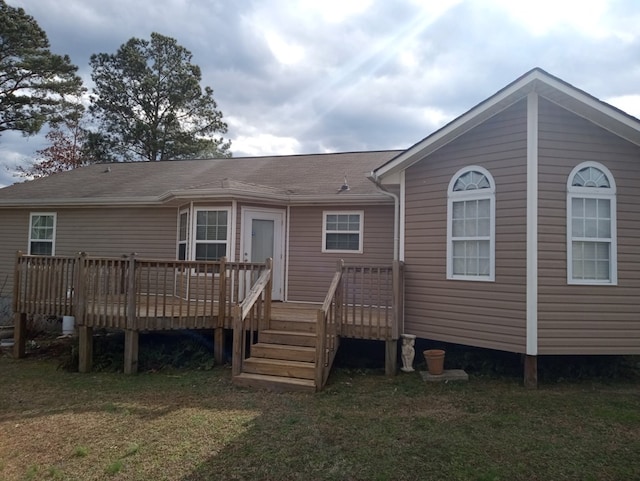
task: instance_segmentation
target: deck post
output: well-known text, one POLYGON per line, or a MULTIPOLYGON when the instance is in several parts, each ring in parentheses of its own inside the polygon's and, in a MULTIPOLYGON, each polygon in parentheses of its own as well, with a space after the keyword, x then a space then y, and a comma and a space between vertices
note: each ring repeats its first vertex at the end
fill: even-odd
POLYGON ((271 273, 267 284, 264 290, 264 316, 262 324, 261 329, 270 329, 271 313, 272 304, 273 268, 273 262, 272 258, 266 258, 266 267, 271 273))
POLYGON ((524 386, 529 389, 537 389, 537 383, 538 379, 537 372, 537 356, 531 355, 525 355, 524 360, 524 386))
POLYGON ((345 320, 344 303, 345 298, 344 295, 344 287, 343 278, 344 260, 340 258, 336 263, 336 272, 341 273, 340 281, 338 287, 336 291, 335 300, 336 311, 335 314, 336 331, 334 334, 339 337, 342 333, 342 324, 345 320))
POLYGON ((86 324, 85 313, 86 315, 86 303, 85 305, 86 292, 85 265, 86 253, 82 252, 77 255, 74 273, 74 283, 72 297, 72 315, 74 315, 78 326, 86 324))
POLYGON ((26 320, 27 318, 26 313, 20 313, 16 312, 14 315, 14 354, 13 354, 15 358, 21 358, 25 357, 26 349, 26 320))
POLYGON ((322 309, 318 309, 317 313, 316 328, 316 355, 315 378, 315 383, 316 391, 322 390, 325 376, 325 369, 329 369, 329 367, 325 365, 326 345, 326 329, 325 314, 322 309))
POLYGON ((93 352, 93 328, 86 325, 82 325, 78 327, 79 341, 79 372, 84 373, 90 372, 92 370, 93 352))
POLYGON ((214 357, 216 364, 221 365, 224 363, 224 347, 225 331, 224 329, 226 321, 227 304, 226 269, 226 257, 220 258, 219 273, 218 311, 218 316, 217 325, 214 329, 214 357))
POLYGON ((232 367, 232 375, 235 376, 240 375, 242 371, 243 356, 242 347, 244 340, 243 322, 241 316, 241 309, 240 305, 234 305, 231 310, 232 314, 233 338, 232 367))
POLYGON ((21 291, 24 297, 22 290, 21 268, 20 267, 21 263, 21 259, 23 256, 23 252, 18 250, 16 253, 16 260, 14 272, 14 284, 13 289, 12 310, 15 314, 21 311, 20 307, 21 291))
POLYGON ((124 364, 124 374, 133 374, 137 373, 138 369, 139 334, 138 330, 125 329, 125 341, 124 364))
POLYGON ((395 339, 385 340, 385 374, 388 376, 395 376, 397 372, 398 341, 395 339))
POLYGON ((215 327, 214 330, 214 360, 217 365, 222 365, 224 362, 224 335, 225 331, 223 327, 215 327))
MULTIPOLYGON (((127 291, 126 324, 127 329, 133 329, 137 328, 136 321, 136 281, 136 272, 135 253, 133 253, 129 256, 128 265, 128 282, 127 291)), ((137 361, 137 353, 136 355, 136 363, 137 361)))
POLYGON ((391 335, 392 339, 399 339, 400 335, 404 333, 404 308, 403 304, 404 296, 404 265, 401 261, 394 260, 392 270, 392 286, 393 291, 392 295, 393 309, 393 323, 391 331, 391 335))

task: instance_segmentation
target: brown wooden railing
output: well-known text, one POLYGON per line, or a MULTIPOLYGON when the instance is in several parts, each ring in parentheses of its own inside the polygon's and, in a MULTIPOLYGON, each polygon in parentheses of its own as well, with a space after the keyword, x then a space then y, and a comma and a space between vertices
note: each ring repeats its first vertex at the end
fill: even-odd
POLYGON ((322 306, 317 313, 316 336, 315 386, 318 391, 322 389, 326 383, 328 377, 336 354, 339 346, 341 325, 343 309, 343 297, 342 281, 344 265, 342 261, 339 261, 337 270, 333 278, 322 306))
POLYGON ((250 357, 251 346, 259 341, 259 332, 269 328, 268 324, 271 318, 272 266, 272 260, 267 258, 266 267, 241 303, 237 303, 232 307, 233 335, 232 375, 236 376, 242 373, 245 359, 250 357))
POLYGON ((72 315, 73 307, 73 288, 76 276, 76 257, 25 256, 19 251, 17 255, 14 275, 13 312, 26 312, 39 315, 72 315))
POLYGON ((92 327, 145 330, 231 327, 232 305, 241 301, 267 268, 265 264, 228 262, 224 258, 217 262, 140 259, 133 255, 116 258, 90 257, 84 254, 74 257, 30 256, 19 252, 16 259, 13 312, 55 316, 74 315, 77 324, 92 327))
POLYGON ((398 340, 402 321, 402 274, 403 264, 395 261, 392 266, 343 266, 342 271, 343 301, 342 318, 340 336, 345 337, 351 337, 365 339, 398 340))

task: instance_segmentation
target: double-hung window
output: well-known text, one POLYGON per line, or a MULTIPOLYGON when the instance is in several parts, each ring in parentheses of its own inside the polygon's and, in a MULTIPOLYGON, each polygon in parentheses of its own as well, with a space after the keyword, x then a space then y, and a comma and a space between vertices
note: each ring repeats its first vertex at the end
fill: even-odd
POLYGON ((323 239, 322 252, 351 253, 363 253, 363 211, 339 212, 324 211, 323 216, 323 239))
POLYGON ((32 255, 47 255, 51 256, 55 254, 56 213, 30 213, 29 247, 28 252, 32 255))
POLYGON ((584 162, 573 169, 568 179, 567 191, 567 279, 569 284, 617 284, 616 213, 616 188, 614 178, 607 168, 597 162, 584 162))
POLYGON ((452 279, 493 281, 495 276, 495 186, 492 175, 484 168, 477 166, 471 166, 460 170, 451 179, 448 190, 447 253, 447 278, 452 279))
POLYGON ((205 261, 216 261, 223 257, 227 256, 228 249, 229 217, 229 211, 225 209, 218 210, 199 208, 195 208, 195 215, 193 259, 205 261))

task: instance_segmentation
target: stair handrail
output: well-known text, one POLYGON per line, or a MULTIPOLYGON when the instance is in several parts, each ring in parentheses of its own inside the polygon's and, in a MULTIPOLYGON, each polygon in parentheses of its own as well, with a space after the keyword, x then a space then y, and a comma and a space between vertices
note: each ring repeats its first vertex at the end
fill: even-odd
POLYGON ((317 391, 322 389, 326 382, 336 354, 339 342, 340 325, 342 318, 342 273, 345 261, 341 260, 337 264, 337 268, 321 308, 317 311, 316 342, 315 383, 317 391))
POLYGON ((246 343, 244 342, 244 332, 248 330, 255 331, 259 332, 260 328, 266 328, 271 316, 272 265, 272 258, 266 259, 266 268, 247 294, 241 303, 237 303, 232 307, 233 337, 232 374, 234 376, 241 374, 244 362, 246 351, 246 343), (256 311, 257 318, 251 317, 250 320, 255 321, 248 329, 245 322, 250 313, 256 311), (260 309, 261 305, 260 301, 264 301, 264 309, 260 309))

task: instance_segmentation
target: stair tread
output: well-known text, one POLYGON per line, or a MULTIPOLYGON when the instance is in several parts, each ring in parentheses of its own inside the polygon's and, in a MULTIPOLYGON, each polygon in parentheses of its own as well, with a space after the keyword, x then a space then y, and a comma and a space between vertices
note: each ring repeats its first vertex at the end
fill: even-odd
POLYGON ((239 384, 247 386, 251 383, 256 383, 257 385, 268 389, 280 391, 296 390, 314 392, 316 389, 314 380, 308 379, 294 378, 271 375, 247 373, 242 373, 233 377, 233 381, 239 384))
POLYGON ((315 352, 315 347, 305 346, 292 345, 271 343, 259 342, 252 347, 258 347, 270 349, 275 349, 280 350, 284 349, 297 351, 302 352, 315 352))
POLYGON ((276 359, 257 357, 250 357, 245 359, 245 363, 250 362, 261 364, 284 365, 294 367, 313 367, 315 364, 315 362, 300 361, 281 359, 276 359))
POLYGON ((265 333, 281 335, 281 334, 290 335, 296 335, 310 337, 316 337, 316 333, 304 331, 293 331, 283 330, 265 329, 267 330, 260 331, 265 333))

